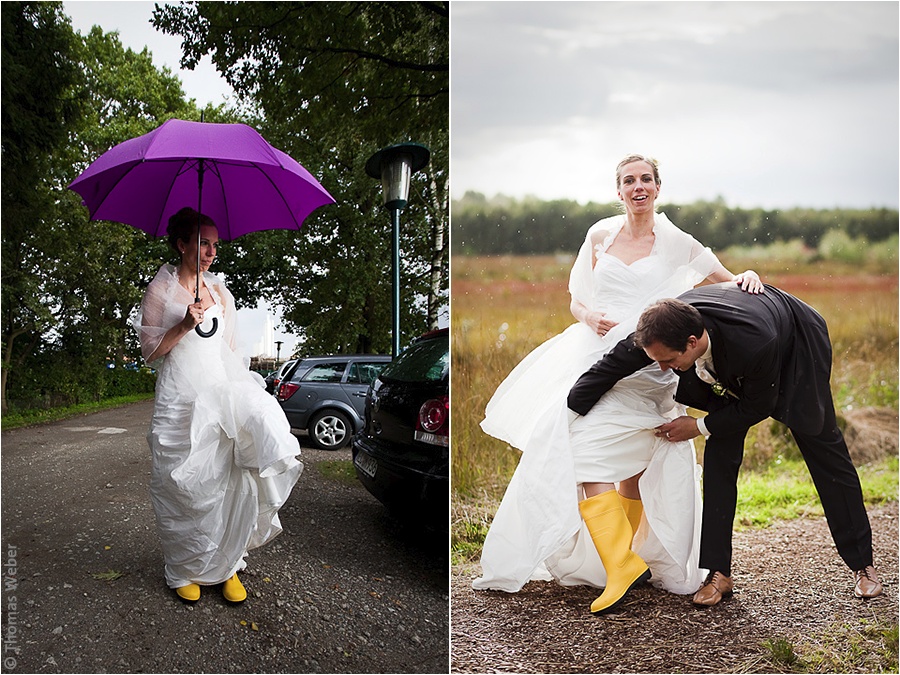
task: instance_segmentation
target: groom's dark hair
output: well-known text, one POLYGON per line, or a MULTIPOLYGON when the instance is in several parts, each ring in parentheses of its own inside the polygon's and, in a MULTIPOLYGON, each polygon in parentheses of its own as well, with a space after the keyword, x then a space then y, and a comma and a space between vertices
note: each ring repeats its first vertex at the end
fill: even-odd
POLYGON ((634 345, 641 348, 659 343, 670 349, 682 352, 686 349, 688 340, 692 335, 698 338, 702 336, 704 329, 701 315, 695 307, 676 299, 662 299, 645 309, 638 322, 634 337, 634 345))

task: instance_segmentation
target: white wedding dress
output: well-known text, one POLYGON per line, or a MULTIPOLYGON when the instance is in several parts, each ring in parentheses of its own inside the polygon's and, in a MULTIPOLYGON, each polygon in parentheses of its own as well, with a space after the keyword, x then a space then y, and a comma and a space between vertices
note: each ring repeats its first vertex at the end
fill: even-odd
MULTIPOLYGON (((150 491, 165 561, 166 583, 173 589, 193 583, 202 585, 219 584, 246 567, 246 551, 264 545, 282 531, 278 513, 302 472, 299 444, 275 399, 266 393, 261 376, 251 372, 233 349, 236 311, 233 297, 217 277, 205 272, 204 280, 216 304, 205 312, 204 330, 210 330, 214 316, 219 321, 218 331, 207 339, 191 330, 168 354, 149 365, 158 368, 155 405, 148 438, 152 453, 150 491)), ((157 347, 166 331, 184 318, 186 306, 193 303, 193 296, 178 283, 176 268, 164 264, 148 288, 134 323, 141 337, 142 352, 147 359, 157 347)))
POLYGON ((705 279, 719 264, 714 254, 671 223, 663 214, 655 215, 655 242, 649 256, 628 265, 606 252, 625 223, 622 215, 597 222, 588 232, 570 275, 569 292, 586 307, 604 312, 618 325, 601 338, 580 321, 534 350, 504 380, 489 403, 482 426, 485 432, 522 450, 522 456, 487 535, 481 558, 482 576, 472 582, 474 588, 516 592, 531 579, 554 580, 563 585, 606 586, 604 567, 577 508, 583 482, 618 482, 644 471, 639 484, 645 512, 632 547, 648 564, 652 573, 651 583, 674 593, 694 593, 706 574, 698 567, 701 508, 699 484, 700 476, 692 442, 672 443, 655 438, 653 428, 684 413, 684 408, 673 400, 678 378, 653 364, 620 382, 586 414, 571 421, 565 398, 576 379, 624 337, 633 332, 641 311, 655 300, 679 295, 705 279))

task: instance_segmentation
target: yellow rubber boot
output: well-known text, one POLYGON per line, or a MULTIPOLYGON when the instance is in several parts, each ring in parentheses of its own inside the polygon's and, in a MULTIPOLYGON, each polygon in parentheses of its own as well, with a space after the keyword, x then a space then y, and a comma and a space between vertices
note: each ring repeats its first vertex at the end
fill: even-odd
POLYGON ((199 585, 195 583, 192 583, 175 589, 177 594, 184 600, 192 602, 199 600, 201 594, 201 590, 199 585))
POLYGON ((243 602, 247 596, 246 590, 238 578, 236 572, 231 578, 224 582, 222 589, 224 598, 230 602, 243 602))
POLYGON ((632 529, 632 544, 634 534, 636 534, 642 518, 643 510, 642 500, 638 499, 633 499, 625 497, 619 494, 627 519, 632 529))
POLYGON ((607 575, 607 585, 600 596, 591 604, 590 612, 595 615, 604 613, 612 609, 623 600, 628 591, 651 578, 651 573, 645 562, 637 555, 630 550, 632 532, 618 493, 614 490, 610 490, 579 502, 579 509, 606 571, 607 575))

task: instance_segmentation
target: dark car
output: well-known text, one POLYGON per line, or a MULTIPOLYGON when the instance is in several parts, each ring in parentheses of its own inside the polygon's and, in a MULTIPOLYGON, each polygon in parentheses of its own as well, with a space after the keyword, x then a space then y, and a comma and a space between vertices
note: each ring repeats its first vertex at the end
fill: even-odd
POLYGON ((266 387, 267 392, 271 394, 275 394, 285 373, 296 363, 297 359, 293 359, 287 361, 274 371, 265 377, 266 387))
POLYGON ((449 438, 449 337, 447 328, 422 335, 382 370, 370 389, 365 405, 365 427, 353 440, 353 460, 359 480, 375 497, 400 516, 424 521, 438 531, 448 528, 449 438))
POLYGON ((293 429, 306 430, 314 447, 325 450, 336 450, 348 444, 353 434, 362 428, 366 393, 381 369, 391 361, 391 357, 382 355, 337 355, 300 358, 285 374, 276 392, 276 396, 293 429))

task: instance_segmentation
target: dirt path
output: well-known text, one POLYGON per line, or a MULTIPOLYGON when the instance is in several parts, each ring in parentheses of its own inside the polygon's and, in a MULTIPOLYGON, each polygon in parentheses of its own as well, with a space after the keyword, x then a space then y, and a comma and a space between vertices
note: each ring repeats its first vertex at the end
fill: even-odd
MULTIPOLYGON (((836 633, 836 622, 846 626, 828 647, 842 653, 850 651, 851 636, 863 634, 866 621, 898 626, 898 506, 895 502, 869 511, 874 534, 875 557, 886 593, 882 597, 865 602, 852 597, 852 576, 837 555, 823 517, 780 522, 766 529, 737 532, 734 538, 735 596, 714 609, 694 609, 688 596, 677 596, 646 586, 635 591, 619 612, 602 618, 594 617, 586 610, 598 591, 587 587, 564 588, 550 582, 529 582, 520 593, 472 591, 470 582, 479 573, 476 565, 454 567, 451 584, 451 671, 461 673, 516 672, 526 673, 637 672, 671 673, 782 672, 784 667, 774 664, 761 644, 765 640, 785 639, 796 645, 825 640, 822 635, 836 633)), ((860 672, 871 672, 865 661, 876 656, 877 643, 864 643, 856 662, 860 672)))

